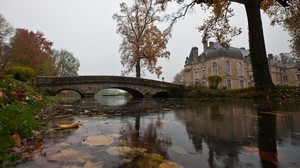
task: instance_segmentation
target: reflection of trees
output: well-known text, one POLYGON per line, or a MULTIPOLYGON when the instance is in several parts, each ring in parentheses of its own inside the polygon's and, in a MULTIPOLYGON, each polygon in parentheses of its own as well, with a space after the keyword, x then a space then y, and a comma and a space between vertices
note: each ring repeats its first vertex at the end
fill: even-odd
POLYGON ((257 113, 259 116, 257 125, 258 127, 258 140, 257 138, 258 144, 259 154, 262 168, 277 168, 278 163, 277 152, 276 131, 276 118, 277 118, 275 114, 272 114, 272 108, 265 105, 264 107, 257 107, 257 113), (267 113, 265 112, 263 111, 267 111, 267 113))
POLYGON ((197 151, 202 151, 203 147, 202 143, 205 142, 208 147, 208 158, 207 162, 210 167, 217 167, 220 163, 225 167, 235 167, 238 163, 238 154, 241 146, 248 144, 253 143, 253 138, 256 134, 256 130, 253 129, 256 124, 255 112, 254 112, 250 102, 244 102, 242 101, 238 102, 232 101, 210 102, 195 102, 186 102, 186 107, 184 113, 175 114, 180 119, 186 121, 186 127, 190 138, 192 141, 197 151))
MULTIPOLYGON (((140 115, 136 113, 134 124, 128 121, 126 121, 126 128, 121 132, 122 138, 122 140, 126 140, 126 144, 121 144, 128 146, 138 148, 146 148, 148 153, 155 153, 160 155, 164 158, 168 158, 167 152, 167 148, 171 145, 171 140, 168 138, 164 138, 160 137, 158 133, 158 129, 162 126, 162 122, 160 121, 161 117, 160 118, 160 113, 157 114, 157 119, 155 120, 150 121, 146 126, 144 125, 143 124, 141 129, 140 120, 140 115)), ((144 157, 142 156, 138 156, 138 155, 135 157, 144 157)))

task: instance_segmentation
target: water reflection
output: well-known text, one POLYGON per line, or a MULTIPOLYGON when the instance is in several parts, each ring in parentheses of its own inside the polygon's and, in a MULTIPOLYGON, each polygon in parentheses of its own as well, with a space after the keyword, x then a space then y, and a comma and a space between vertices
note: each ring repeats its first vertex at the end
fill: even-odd
POLYGON ((105 106, 123 106, 127 104, 130 99, 129 97, 119 96, 107 96, 97 95, 96 97, 95 95, 95 100, 105 106))
MULTIPOLYGON (((72 113, 75 121, 80 120, 84 125, 78 129, 70 131, 65 134, 57 131, 58 137, 48 137, 46 153, 53 153, 53 149, 74 149, 90 153, 93 157, 78 163, 71 162, 49 161, 47 157, 41 156, 37 157, 34 162, 28 162, 21 167, 48 166, 73 166, 83 167, 87 162, 102 163, 102 167, 157 167, 168 163, 175 167, 180 165, 184 167, 260 167, 264 168, 273 167, 300 167, 300 119, 299 104, 276 105, 245 100, 208 101, 204 102, 192 99, 185 100, 169 99, 135 99, 129 100, 105 97, 97 100, 78 100, 72 107, 76 113, 72 113), (92 147, 81 144, 87 137, 94 135, 117 135, 112 145, 92 147), (126 147, 127 152, 123 151, 113 155, 107 152, 111 148, 120 149, 116 147, 126 147), (127 147, 131 148, 130 153, 127 147), (87 110, 89 115, 86 115, 87 110)), ((59 108, 68 107, 70 112, 70 105, 66 105, 59 108)))

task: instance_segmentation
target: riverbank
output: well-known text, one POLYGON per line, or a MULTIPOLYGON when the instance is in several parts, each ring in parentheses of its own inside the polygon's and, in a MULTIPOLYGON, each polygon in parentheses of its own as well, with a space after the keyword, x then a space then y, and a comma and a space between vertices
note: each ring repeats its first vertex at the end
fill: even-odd
POLYGON ((15 164, 16 160, 22 161, 22 156, 21 154, 26 152, 29 155, 37 149, 30 149, 34 146, 37 147, 37 142, 42 140, 44 124, 45 117, 42 112, 51 104, 51 100, 46 97, 29 83, 21 82, 6 76, 0 74, 0 143, 0 167, 8 167, 13 166, 10 164, 15 164))
POLYGON ((270 92, 263 92, 258 90, 253 87, 249 88, 235 89, 209 89, 209 88, 198 85, 190 85, 192 86, 183 87, 179 89, 171 91, 174 96, 185 98, 189 98, 210 99, 220 99, 224 98, 245 99, 255 99, 270 100, 280 102, 295 102, 300 100, 300 87, 294 86, 275 86, 275 87, 274 91, 270 92))
MULTIPOLYGON (((43 139, 47 116, 45 112, 49 107, 53 101, 53 99, 46 96, 31 84, 18 81, 4 75, 0 75, 0 156, 0 167, 9 167, 22 161, 22 153, 28 158, 42 148, 43 139)), ((257 100, 259 99, 276 100, 275 103, 296 102, 300 100, 300 87, 276 86, 276 89, 272 92, 268 92, 268 93, 255 90, 255 88, 235 89, 234 90, 228 89, 224 89, 214 90, 196 85, 181 88, 173 91, 177 97, 187 98, 208 99, 220 99, 224 98, 245 99, 253 99, 257 100)))

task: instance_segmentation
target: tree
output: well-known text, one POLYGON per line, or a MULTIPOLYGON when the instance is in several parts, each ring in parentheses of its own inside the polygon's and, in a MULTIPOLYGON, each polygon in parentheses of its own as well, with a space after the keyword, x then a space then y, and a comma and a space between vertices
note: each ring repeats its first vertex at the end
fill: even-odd
POLYGON ((273 2, 275 0, 266 0, 263 5, 262 9, 266 12, 271 19, 271 25, 276 25, 274 24, 282 25, 288 31, 291 38, 290 42, 291 42, 290 46, 292 50, 293 55, 296 56, 300 57, 300 29, 299 31, 300 23, 300 1, 291 0, 289 1, 290 5, 288 9, 280 7, 278 6, 280 5, 273 2))
POLYGON ((51 56, 52 52, 52 48, 53 43, 47 40, 42 32, 38 31, 35 34, 33 31, 29 31, 26 29, 17 29, 15 34, 12 38, 10 43, 12 48, 11 52, 12 56, 12 64, 15 65, 20 65, 27 66, 33 69, 35 73, 35 74, 42 75, 54 75, 53 62, 51 56))
POLYGON ((209 88, 214 89, 218 89, 218 87, 222 80, 222 77, 219 75, 211 75, 208 77, 209 87, 209 88))
MULTIPOLYGON (((263 90, 270 91, 274 89, 274 85, 271 78, 269 70, 268 63, 265 46, 260 10, 264 7, 264 10, 272 9, 274 7, 273 11, 279 8, 278 2, 281 5, 280 8, 286 7, 290 5, 287 0, 230 0, 194 0, 189 4, 185 4, 179 11, 179 15, 175 16, 173 20, 175 21, 178 17, 184 16, 187 11, 197 4, 201 5, 202 9, 206 10, 208 9, 212 9, 212 14, 204 23, 199 29, 203 34, 203 41, 213 37, 220 43, 227 47, 231 37, 240 33, 240 30, 237 28, 229 25, 229 18, 234 15, 233 11, 230 7, 231 3, 234 2, 244 5, 246 12, 248 21, 250 54, 253 70, 253 74, 256 88, 263 90), (229 33, 229 36, 226 35, 229 33)), ((184 0, 155 0, 160 4, 162 9, 165 9, 166 5, 170 2, 176 1, 178 3, 182 3, 183 5, 184 0)), ((290 0, 295 4, 299 4, 298 0, 290 0)))
POLYGON ((12 34, 14 30, 12 27, 0 13, 0 72, 3 72, 8 65, 10 60, 10 54, 9 56, 10 50, 10 46, 8 42, 8 40, 12 34))
POLYGON ((292 49, 292 53, 296 56, 300 57, 300 3, 297 7, 299 8, 295 11, 294 15, 284 21, 284 27, 289 31, 289 35, 290 35, 292 39, 291 40, 291 45, 290 45, 292 49))
POLYGON ((129 7, 124 3, 120 3, 120 14, 114 14, 112 19, 115 19, 117 23, 117 33, 122 36, 122 41, 119 48, 119 52, 121 53, 121 62, 125 69, 122 73, 124 75, 129 73, 135 71, 137 79, 141 77, 141 69, 145 68, 151 73, 155 73, 159 77, 162 73, 161 71, 162 67, 157 65, 158 58, 169 58, 170 54, 166 49, 167 43, 170 37, 170 30, 168 29, 162 31, 154 24, 157 22, 162 20, 158 14, 162 11, 159 7, 154 5, 154 0, 134 0, 133 6, 129 7))
POLYGON ((59 51, 58 50, 54 50, 53 52, 53 56, 55 68, 57 73, 56 75, 59 76, 77 76, 80 65, 80 63, 78 59, 74 57, 72 53, 67 51, 63 49, 59 51))
POLYGON ((185 83, 184 76, 184 69, 183 69, 173 77, 173 83, 180 84, 184 84, 185 83))

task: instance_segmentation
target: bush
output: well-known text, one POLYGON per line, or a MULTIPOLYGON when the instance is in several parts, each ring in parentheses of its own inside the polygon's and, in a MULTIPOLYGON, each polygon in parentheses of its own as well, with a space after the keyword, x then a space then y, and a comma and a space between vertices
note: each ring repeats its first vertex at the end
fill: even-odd
POLYGON ((30 67, 20 66, 13 66, 6 69, 6 74, 9 75, 13 76, 14 79, 25 82, 30 82, 34 81, 34 73, 33 69, 29 68, 30 67))
POLYGON ((218 87, 221 81, 222 81, 222 77, 219 75, 212 75, 208 77, 209 84, 209 88, 214 89, 218 89, 218 87))

